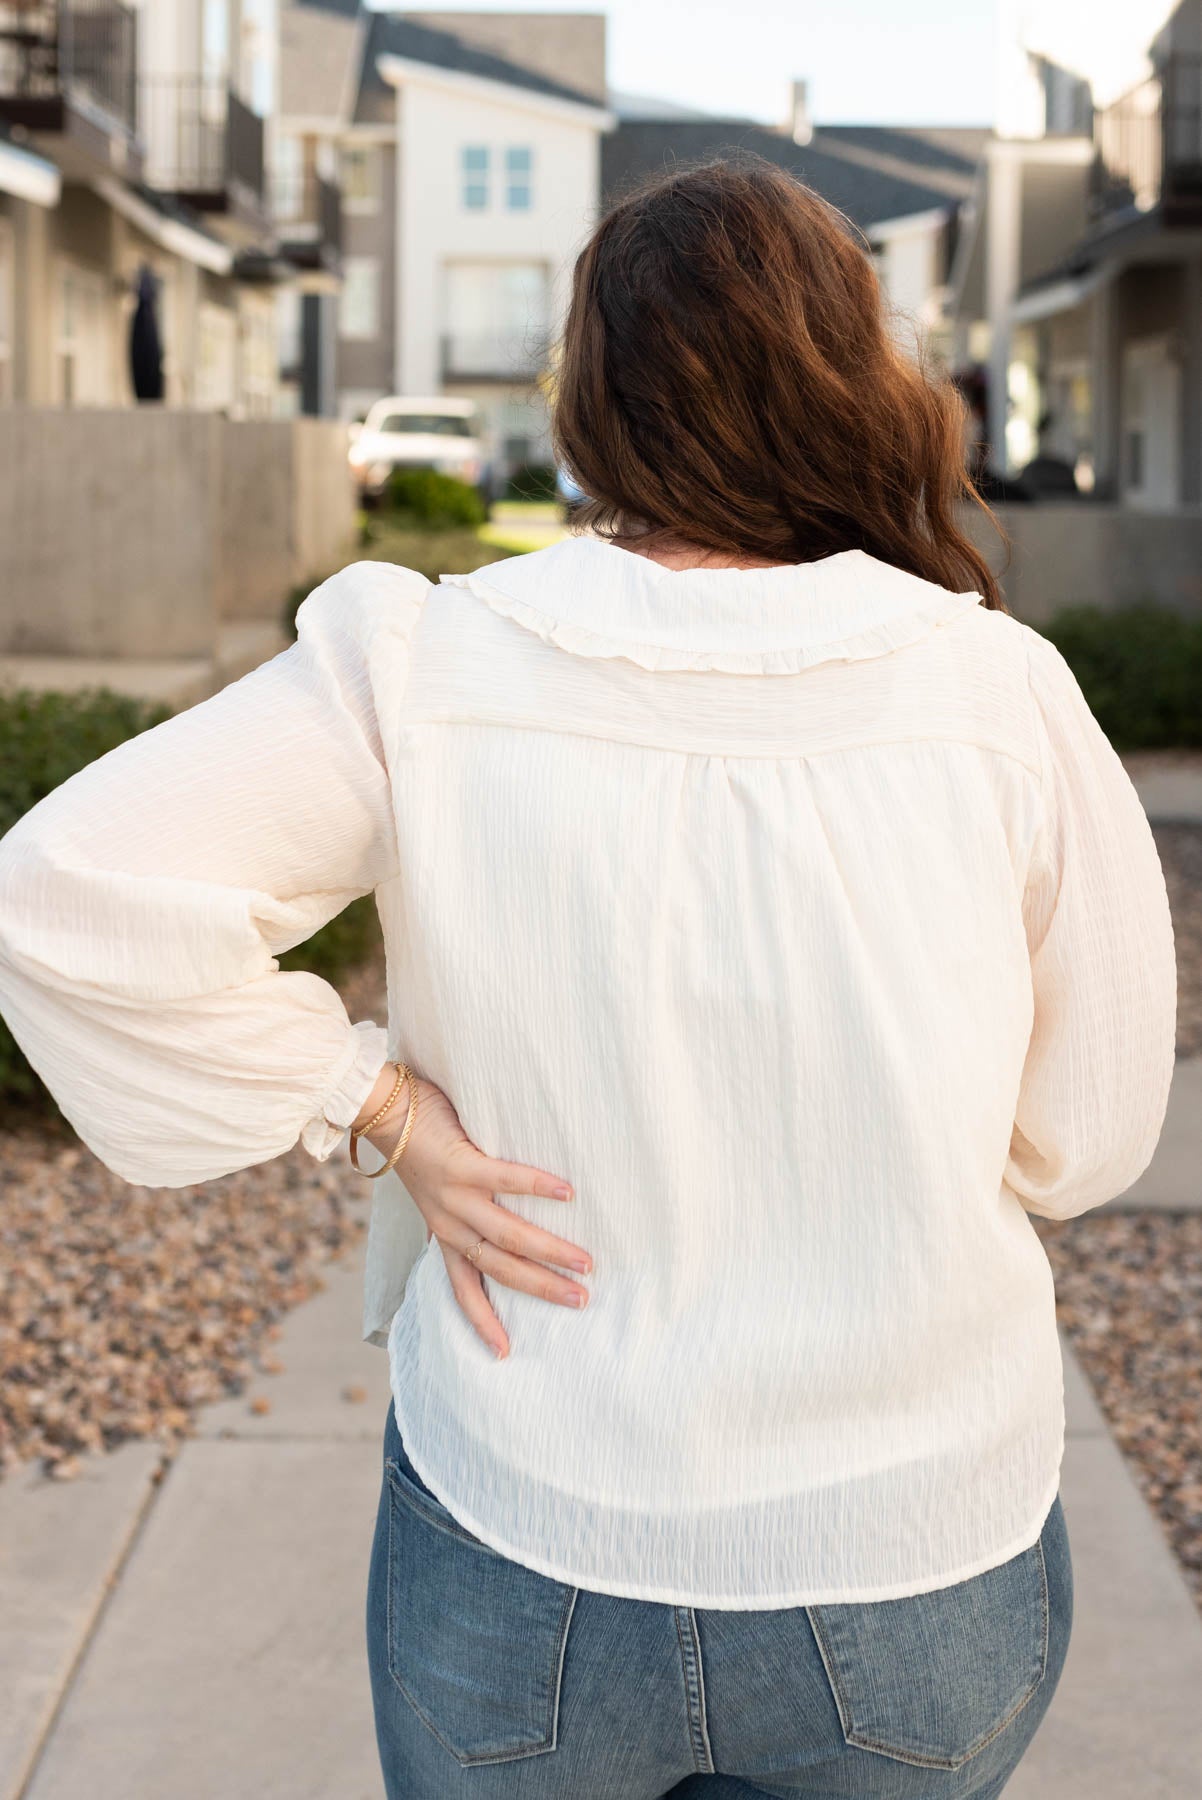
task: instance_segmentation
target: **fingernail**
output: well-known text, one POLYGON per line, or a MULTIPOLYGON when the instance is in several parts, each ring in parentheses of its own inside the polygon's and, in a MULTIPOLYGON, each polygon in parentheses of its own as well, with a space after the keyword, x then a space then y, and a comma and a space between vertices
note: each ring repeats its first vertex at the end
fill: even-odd
POLYGON ((571 1187, 565 1184, 560 1184, 555 1186, 552 1190, 553 1197, 562 1200, 569 1200, 572 1196, 572 1191, 571 1187))
POLYGON ((591 1265, 590 1259, 585 1258, 569 1258, 566 1265, 578 1271, 586 1273, 590 1271, 591 1265))
POLYGON ((508 1345, 496 1341, 494 1345, 495 1352, 498 1359, 504 1359, 508 1353, 508 1345))
POLYGON ((578 1308, 583 1307, 587 1301, 587 1294, 578 1290, 570 1293, 567 1297, 569 1304, 578 1308))

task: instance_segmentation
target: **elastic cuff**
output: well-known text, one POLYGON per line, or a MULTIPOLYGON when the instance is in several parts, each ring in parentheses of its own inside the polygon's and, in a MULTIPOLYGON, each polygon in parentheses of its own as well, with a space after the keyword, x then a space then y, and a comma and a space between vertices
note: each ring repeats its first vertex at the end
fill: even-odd
POLYGON ((354 1024, 345 1060, 323 1104, 322 1111, 305 1122, 300 1133, 300 1143, 318 1162, 327 1160, 341 1141, 363 1106, 388 1058, 387 1028, 365 1019, 354 1024))

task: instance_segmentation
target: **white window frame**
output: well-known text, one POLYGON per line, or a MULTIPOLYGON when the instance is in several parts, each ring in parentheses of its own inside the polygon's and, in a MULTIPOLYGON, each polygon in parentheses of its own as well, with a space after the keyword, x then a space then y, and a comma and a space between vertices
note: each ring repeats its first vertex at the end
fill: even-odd
POLYGON ((506 146, 504 158, 505 196, 506 210, 528 212, 534 208, 534 147, 529 144, 511 144, 506 146), (524 168, 514 169, 514 155, 526 158, 524 168), (516 193, 524 193, 525 199, 520 201, 514 198, 516 193))
POLYGON ((343 258, 343 287, 339 309, 339 337, 346 341, 371 341, 379 336, 381 312, 381 262, 377 256, 349 256, 343 258), (352 270, 367 283, 365 294, 370 296, 367 305, 368 318, 359 323, 347 318, 346 302, 352 270))
POLYGON ((339 180, 343 211, 350 216, 370 216, 379 213, 381 196, 380 147, 375 143, 345 142, 340 146, 339 165, 339 180), (356 193, 348 179, 348 165, 358 163, 364 178, 361 191, 356 193))
POLYGON ((65 257, 59 257, 55 264, 54 319, 54 394, 56 404, 67 406, 103 406, 112 404, 110 321, 107 315, 107 292, 104 277, 96 271, 65 257), (69 278, 74 283, 85 306, 78 319, 67 320, 64 287, 69 278), (86 333, 78 330, 79 321, 86 323, 89 302, 94 306, 95 342, 89 344, 86 333), (69 357, 72 365, 72 380, 68 383, 64 378, 64 364, 69 357))
POLYGON ((201 301, 197 310, 196 364, 194 382, 194 404, 198 410, 232 412, 237 403, 238 371, 238 323, 234 309, 209 301, 201 301))
POLYGON ((490 145, 478 143, 463 144, 460 149, 459 165, 460 169, 460 203, 464 212, 481 212, 490 210, 492 195, 492 154, 490 145), (481 196, 479 201, 469 200, 469 193, 480 190, 481 196), (482 157, 482 162, 472 163, 468 159, 482 157))

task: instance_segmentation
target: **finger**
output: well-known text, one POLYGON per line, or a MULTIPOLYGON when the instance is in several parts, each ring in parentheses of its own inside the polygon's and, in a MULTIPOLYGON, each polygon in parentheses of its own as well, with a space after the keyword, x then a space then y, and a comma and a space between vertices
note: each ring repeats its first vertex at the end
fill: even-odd
POLYGON ((474 1228, 477 1237, 485 1237, 499 1249, 509 1254, 568 1267, 584 1274, 592 1270, 592 1256, 579 1245, 540 1228, 496 1203, 469 1190, 460 1200, 457 1196, 452 1216, 474 1228))
POLYGON ((481 1155, 479 1166, 467 1178, 492 1192, 533 1195, 564 1200, 572 1199, 573 1195, 572 1185, 562 1178, 530 1166, 506 1162, 481 1155))
MULTIPOLYGON (((479 1273, 504 1285, 554 1303, 576 1308, 586 1306, 589 1292, 578 1283, 559 1275, 542 1265, 502 1251, 486 1238, 470 1260, 479 1273)), ((480 1235, 472 1236, 468 1227, 460 1243, 458 1228, 451 1240, 455 1248, 465 1251, 474 1247, 480 1235)))
POLYGON ((454 1294, 467 1319, 487 1346, 502 1358, 508 1354, 509 1346, 507 1336, 488 1299, 480 1276, 466 1257, 442 1242, 443 1257, 454 1294))

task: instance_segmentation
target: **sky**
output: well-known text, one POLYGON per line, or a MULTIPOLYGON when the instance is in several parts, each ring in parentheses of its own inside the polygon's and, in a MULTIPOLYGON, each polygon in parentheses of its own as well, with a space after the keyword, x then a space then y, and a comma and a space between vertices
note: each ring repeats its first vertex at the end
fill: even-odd
MULTIPOLYGON (((506 0, 497 10, 606 12, 610 83, 616 91, 667 99, 706 111, 779 123, 785 118, 791 79, 807 78, 810 112, 817 123, 993 124, 994 109, 995 0, 555 0, 545 5, 506 0)), ((461 6, 432 1, 408 10, 488 10, 481 0, 461 6)))

